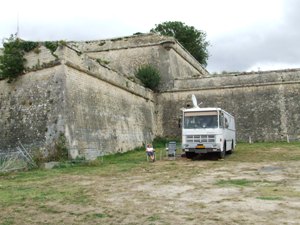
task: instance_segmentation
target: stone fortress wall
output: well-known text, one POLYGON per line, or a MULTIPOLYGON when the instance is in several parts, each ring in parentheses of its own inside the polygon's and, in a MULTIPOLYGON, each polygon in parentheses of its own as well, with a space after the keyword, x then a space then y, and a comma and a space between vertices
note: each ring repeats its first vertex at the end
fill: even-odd
POLYGON ((159 70, 161 75, 160 90, 162 91, 167 90, 173 87, 175 79, 185 79, 185 78, 209 76, 209 74, 174 38, 157 35, 140 35, 136 36, 132 36, 128 37, 97 41, 85 42, 79 42, 69 43, 72 47, 94 59, 107 63, 108 66, 116 71, 118 71, 129 78, 134 80, 136 71, 141 65, 148 64, 155 66, 159 70))
POLYGON ((103 66, 93 59, 84 54, 79 54, 70 47, 61 47, 55 51, 56 59, 48 49, 41 47, 41 52, 27 55, 27 65, 31 71, 19 77, 16 81, 9 83, 5 80, 0 81, 0 125, 1 129, 0 136, 0 151, 9 151, 20 145, 19 140, 27 149, 41 148, 48 152, 61 133, 65 135, 72 158, 83 156, 87 158, 94 158, 98 155, 125 151, 143 145, 147 142, 152 141, 158 131, 155 108, 156 103, 155 96, 152 91, 130 80, 125 76, 107 67, 103 66))
POLYGON ((163 107, 162 110, 162 122, 165 129, 163 133, 167 136, 180 136, 181 132, 177 122, 181 115, 180 108, 191 104, 191 95, 195 94, 199 102, 203 102, 199 107, 219 107, 224 109, 234 115, 236 120, 237 137, 238 141, 247 141, 250 139, 253 141, 280 141, 287 140, 287 136, 299 138, 300 132, 300 126, 298 122, 300 109, 300 69, 291 69, 290 70, 268 71, 262 72, 219 75, 198 79, 181 79, 173 81, 175 84, 173 89, 160 94, 158 100, 163 107))
POLYGON ((55 67, 49 68, 34 72, 30 72, 25 75, 18 78, 15 82, 9 83, 5 80, 0 81, 0 151, 11 150, 20 145, 19 140, 29 149, 48 145, 54 141, 58 137, 57 133, 64 132, 64 118, 63 120, 64 110, 63 106, 64 98, 64 94, 63 89, 65 81, 63 68, 60 65, 55 67))
POLYGON ((249 137, 254 141, 274 141, 286 139, 286 135, 300 135, 299 112, 299 95, 300 69, 236 74, 228 75, 211 75, 173 38, 147 34, 107 40, 80 42, 71 42, 57 49, 54 55, 47 49, 42 46, 39 53, 30 52, 27 56, 27 66, 32 70, 18 78, 15 82, 8 84, 6 80, 0 81, 0 152, 16 148, 19 139, 28 148, 42 148, 47 151, 61 133, 65 135, 72 157, 81 156, 88 158, 94 158, 99 155, 125 151, 145 144, 157 136, 180 137, 181 133, 177 123, 180 118, 180 108, 191 106, 191 95, 195 94, 202 107, 220 107, 236 116, 237 136, 239 141, 248 141, 249 137), (137 68, 144 64, 151 64, 159 69, 162 79, 159 94, 143 87, 134 75, 137 68))

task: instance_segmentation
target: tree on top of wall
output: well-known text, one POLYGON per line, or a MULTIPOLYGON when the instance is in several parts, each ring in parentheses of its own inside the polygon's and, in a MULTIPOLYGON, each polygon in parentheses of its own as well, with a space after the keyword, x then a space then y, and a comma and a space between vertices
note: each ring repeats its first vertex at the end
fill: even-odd
POLYGON ((198 30, 195 27, 186 25, 182 22, 176 21, 168 21, 154 26, 156 27, 150 30, 150 32, 154 33, 158 33, 162 35, 171 36, 178 40, 183 46, 185 48, 186 48, 197 61, 204 66, 206 66, 209 55, 207 48, 210 42, 206 41, 206 34, 204 31, 198 30))

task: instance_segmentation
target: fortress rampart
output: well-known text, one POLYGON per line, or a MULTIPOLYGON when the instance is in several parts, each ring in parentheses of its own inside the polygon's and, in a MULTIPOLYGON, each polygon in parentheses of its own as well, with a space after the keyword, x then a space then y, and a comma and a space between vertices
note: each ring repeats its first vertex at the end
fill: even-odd
POLYGON ((254 141, 274 141, 285 140, 287 135, 300 136, 299 118, 300 114, 299 96, 300 69, 219 75, 210 75, 175 39, 156 35, 138 35, 124 38, 97 41, 81 42, 70 42, 65 46, 59 47, 53 55, 46 47, 41 47, 38 53, 31 52, 26 55, 28 72, 10 84, 5 80, 0 81, 0 151, 14 150, 19 140, 28 149, 40 148, 49 151, 60 134, 64 134, 72 157, 82 156, 92 159, 99 155, 125 151, 145 144, 157 136, 180 137, 181 133, 178 125, 181 113, 180 108, 191 106, 191 95, 195 94, 199 102, 203 102, 199 107, 221 107, 236 117, 237 137, 239 141, 248 141, 249 137, 254 141), (151 64, 159 69, 162 79, 159 94, 143 87, 134 75, 137 68, 144 64, 151 64))
POLYGON ((269 71, 263 72, 234 74, 234 75, 213 76, 199 79, 185 79, 175 80, 173 89, 160 94, 159 101, 164 107, 162 109, 162 115, 163 127, 168 128, 164 130, 165 136, 180 136, 180 130, 177 122, 180 117, 180 108, 191 104, 191 94, 195 94, 199 102, 203 102, 199 107, 221 107, 233 114, 236 118, 237 138, 240 141, 248 141, 250 137, 252 141, 273 141, 286 140, 288 136, 299 136, 300 132, 300 127, 297 123, 299 116, 300 104, 299 106, 300 80, 300 69, 292 69, 290 70, 269 71))

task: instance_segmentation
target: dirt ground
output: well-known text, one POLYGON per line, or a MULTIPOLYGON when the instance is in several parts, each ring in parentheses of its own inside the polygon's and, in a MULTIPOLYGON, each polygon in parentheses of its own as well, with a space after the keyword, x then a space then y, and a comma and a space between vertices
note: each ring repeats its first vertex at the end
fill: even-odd
POLYGON ((300 166, 299 162, 293 163, 247 163, 216 161, 193 161, 183 158, 178 158, 175 162, 161 161, 153 163, 151 168, 138 171, 133 175, 95 180, 80 181, 88 185, 95 182, 96 201, 100 203, 102 212, 108 215, 103 221, 107 224, 232 224, 300 224, 300 187, 299 172, 300 166))
POLYGON ((134 168, 124 172, 102 175, 93 174, 88 176, 75 174, 59 176, 52 181, 58 185, 67 182, 80 187, 91 200, 86 204, 70 204, 47 201, 39 208, 24 206, 18 209, 7 208, 13 216, 18 216, 21 222, 23 217, 15 212, 25 210, 27 214, 23 224, 154 224, 235 224, 300 224, 300 161, 254 163, 225 160, 206 159, 192 160, 178 156, 175 160, 171 159, 160 160, 153 163, 145 162, 144 166, 134 168))

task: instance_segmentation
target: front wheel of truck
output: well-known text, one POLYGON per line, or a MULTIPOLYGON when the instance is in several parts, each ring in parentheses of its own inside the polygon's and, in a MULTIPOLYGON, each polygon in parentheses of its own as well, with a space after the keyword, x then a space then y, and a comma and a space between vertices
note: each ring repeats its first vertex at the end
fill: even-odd
POLYGON ((185 153, 187 158, 190 159, 194 158, 196 155, 196 153, 192 152, 187 152, 185 153))
POLYGON ((224 159, 225 158, 226 150, 226 140, 224 143, 223 150, 219 153, 219 157, 220 159, 224 159))

